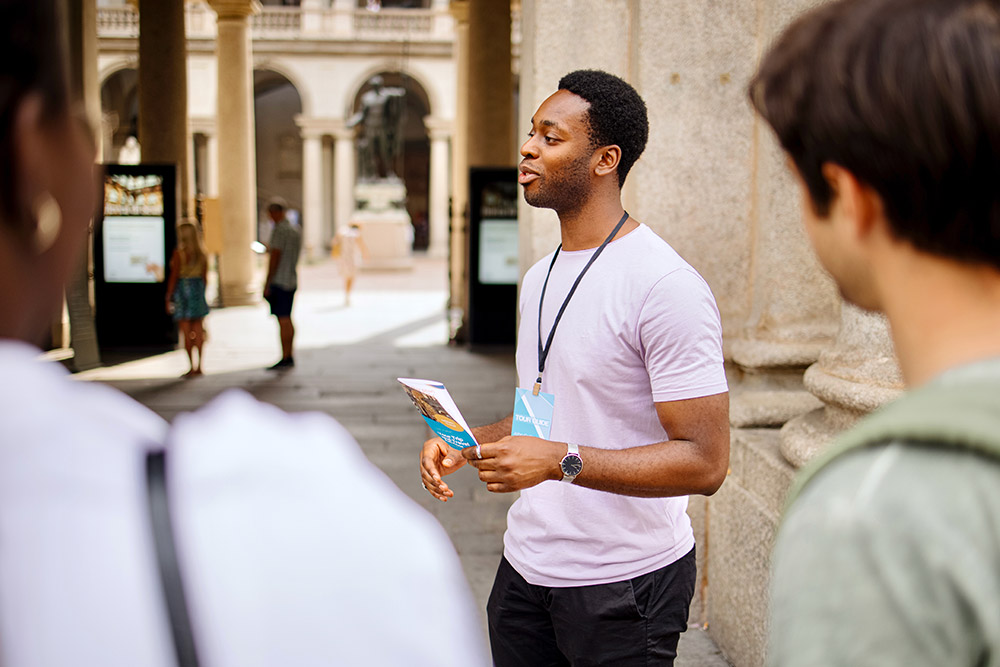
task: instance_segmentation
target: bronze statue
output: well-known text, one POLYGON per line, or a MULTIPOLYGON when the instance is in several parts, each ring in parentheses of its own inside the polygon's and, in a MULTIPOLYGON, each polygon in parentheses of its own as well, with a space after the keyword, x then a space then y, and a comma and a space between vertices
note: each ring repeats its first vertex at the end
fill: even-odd
POLYGON ((361 125, 362 129, 358 139, 359 173, 359 180, 379 180, 398 176, 395 162, 400 153, 401 137, 401 124, 405 90, 398 87, 385 87, 381 76, 376 75, 369 80, 371 88, 361 95, 360 108, 348 121, 347 126, 351 128, 361 125))

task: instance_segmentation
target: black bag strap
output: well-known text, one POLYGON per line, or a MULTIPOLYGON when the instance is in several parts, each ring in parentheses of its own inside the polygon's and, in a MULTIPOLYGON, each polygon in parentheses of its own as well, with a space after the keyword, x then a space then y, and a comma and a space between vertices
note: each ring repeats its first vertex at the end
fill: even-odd
POLYGON ((160 577, 168 612, 178 665, 182 667, 198 667, 199 663, 179 568, 170 515, 166 479, 166 453, 162 450, 148 453, 146 457, 146 481, 151 522, 160 577))

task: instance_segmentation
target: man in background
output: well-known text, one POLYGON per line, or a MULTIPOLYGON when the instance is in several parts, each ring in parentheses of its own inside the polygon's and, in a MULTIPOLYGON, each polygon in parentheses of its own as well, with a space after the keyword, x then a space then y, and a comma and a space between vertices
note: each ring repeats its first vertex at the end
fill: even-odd
POLYGON ((297 265, 301 248, 301 229, 288 220, 283 202, 273 201, 268 207, 268 216, 275 225, 268 246, 269 259, 268 268, 263 294, 270 305, 271 314, 278 319, 282 358, 269 369, 280 370, 294 367, 293 342, 295 331, 291 316, 292 307, 297 284, 297 265))
POLYGON ((1000 5, 994 0, 843 0, 819 7, 793 23, 765 58, 749 89, 753 104, 774 130, 789 159, 802 192, 804 224, 819 257, 849 303, 887 315, 901 370, 911 391, 863 421, 799 473, 776 543, 773 562, 769 662, 776 666, 838 665, 891 667, 1000 666, 1000 182, 1000 5))

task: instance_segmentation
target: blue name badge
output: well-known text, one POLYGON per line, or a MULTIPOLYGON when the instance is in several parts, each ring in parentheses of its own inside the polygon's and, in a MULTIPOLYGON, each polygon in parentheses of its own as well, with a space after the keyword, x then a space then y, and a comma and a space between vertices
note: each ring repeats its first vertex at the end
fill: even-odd
POLYGON ((528 436, 549 439, 554 408, 554 395, 542 392, 535 396, 530 389, 516 388, 511 436, 528 436))

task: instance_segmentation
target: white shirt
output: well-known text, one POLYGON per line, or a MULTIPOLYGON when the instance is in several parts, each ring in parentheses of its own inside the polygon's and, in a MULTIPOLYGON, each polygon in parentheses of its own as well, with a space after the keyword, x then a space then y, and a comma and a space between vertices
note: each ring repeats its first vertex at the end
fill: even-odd
POLYGON ((38 350, 23 344, 0 340, 0 576, 0 662, 6 666, 39 665, 166 666, 176 664, 150 533, 144 474, 145 453, 169 437, 168 480, 179 559, 199 655, 203 665, 487 665, 480 622, 455 553, 439 525, 366 460, 352 437, 329 416, 307 413, 290 415, 239 392, 229 392, 195 413, 178 417, 168 437, 167 423, 127 397, 102 385, 70 381, 61 367, 36 361, 38 350))
MULTIPOLYGON (((542 390, 555 396, 550 440, 609 449, 622 449, 669 440, 658 418, 654 403, 708 396, 728 391, 723 362, 720 316, 709 287, 696 271, 646 225, 610 243, 585 275, 559 322, 545 365, 542 390)), ((688 497, 635 499, 555 481, 547 481, 523 491, 509 512, 504 555, 530 584, 554 587, 579 586, 627 580, 663 567, 687 554, 695 544, 686 510, 688 497)), ((538 373, 538 311, 542 285, 552 258, 551 254, 529 269, 521 287, 517 364, 520 388, 532 388, 538 373)), ((546 341, 556 315, 569 290, 595 250, 559 253, 547 284, 542 315, 542 342, 546 341)))

